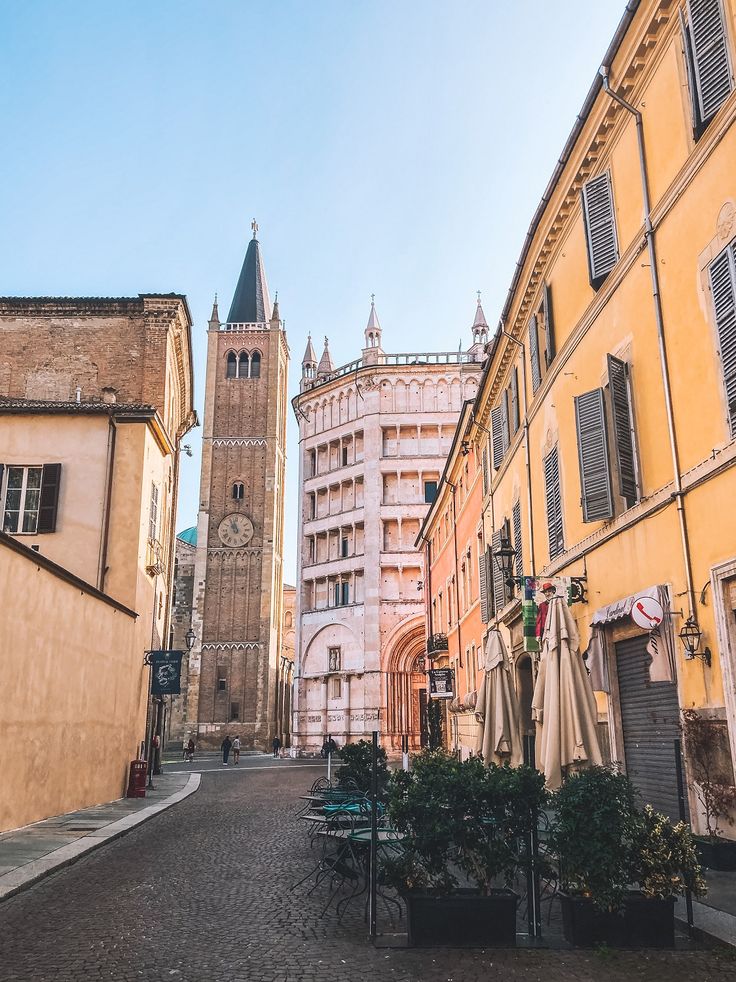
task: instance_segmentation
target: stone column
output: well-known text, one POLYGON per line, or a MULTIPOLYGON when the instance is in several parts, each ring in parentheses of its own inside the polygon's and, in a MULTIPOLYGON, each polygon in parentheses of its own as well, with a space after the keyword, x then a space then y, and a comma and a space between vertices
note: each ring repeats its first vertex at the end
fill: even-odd
POLYGON ((323 739, 329 734, 328 725, 328 676, 324 676, 320 678, 321 684, 321 693, 322 733, 323 739))

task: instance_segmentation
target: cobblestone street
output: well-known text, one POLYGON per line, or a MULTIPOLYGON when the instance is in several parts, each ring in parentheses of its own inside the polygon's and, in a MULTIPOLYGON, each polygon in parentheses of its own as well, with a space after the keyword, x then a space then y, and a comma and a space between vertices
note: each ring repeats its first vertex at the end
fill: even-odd
POLYGON ((321 772, 318 768, 274 765, 204 772, 199 792, 124 837, 0 905, 0 980, 79 982, 86 980, 213 982, 318 982, 423 980, 429 982, 478 982, 492 978, 540 980, 643 980, 677 982, 697 978, 702 982, 733 979, 736 962, 729 951, 623 953, 619 952, 417 950, 374 948, 367 942, 360 901, 351 906, 341 925, 331 911, 321 920, 324 897, 288 889, 316 861, 296 818, 297 798, 321 772))

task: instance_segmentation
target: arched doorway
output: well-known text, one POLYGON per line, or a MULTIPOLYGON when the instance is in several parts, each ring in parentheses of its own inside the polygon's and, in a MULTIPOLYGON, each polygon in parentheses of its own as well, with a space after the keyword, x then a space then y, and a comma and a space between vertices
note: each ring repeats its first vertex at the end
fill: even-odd
POLYGON ((385 651, 384 664, 386 707, 384 732, 387 739, 387 750, 401 752, 402 736, 408 736, 410 750, 418 750, 422 745, 422 733, 426 731, 422 717, 426 710, 426 673, 420 666, 420 659, 425 656, 426 648, 425 626, 423 617, 413 617, 397 626, 389 637, 385 651))

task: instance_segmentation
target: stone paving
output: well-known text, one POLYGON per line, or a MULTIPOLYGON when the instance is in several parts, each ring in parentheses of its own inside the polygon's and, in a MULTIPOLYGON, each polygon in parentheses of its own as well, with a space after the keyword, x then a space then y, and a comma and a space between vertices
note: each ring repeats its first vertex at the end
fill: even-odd
POLYGON ((324 897, 289 888, 316 860, 296 819, 297 798, 320 771, 301 767, 273 768, 203 775, 199 792, 128 834, 0 905, 0 981, 5 982, 72 982, 112 980, 119 982, 298 982, 461 982, 478 982, 496 977, 543 982, 610 979, 614 982, 690 982, 726 982, 736 975, 733 951, 624 952, 415 950, 372 947, 367 940, 361 904, 351 904, 341 924, 330 914, 320 919, 324 897))

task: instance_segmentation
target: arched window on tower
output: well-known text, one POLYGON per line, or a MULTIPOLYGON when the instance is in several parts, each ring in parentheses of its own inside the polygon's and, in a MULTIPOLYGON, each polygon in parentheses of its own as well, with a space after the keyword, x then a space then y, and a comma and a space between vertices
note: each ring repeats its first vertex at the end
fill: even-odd
POLYGON ((251 356, 250 373, 250 378, 260 378, 261 359, 261 355, 259 351, 254 351, 251 356))
POLYGON ((232 351, 227 354, 227 363, 226 378, 237 378, 237 355, 232 351))
POLYGON ((248 352, 242 351, 239 356, 238 373, 238 378, 247 378, 249 374, 249 361, 248 352))
POLYGON ((236 500, 242 500, 244 497, 244 484, 241 482, 235 482, 232 487, 232 498, 236 500))

